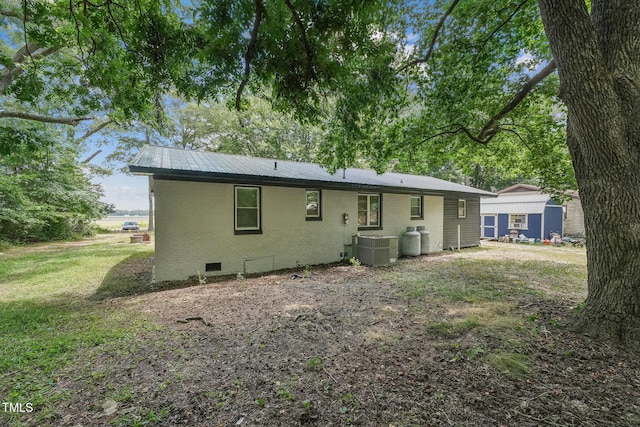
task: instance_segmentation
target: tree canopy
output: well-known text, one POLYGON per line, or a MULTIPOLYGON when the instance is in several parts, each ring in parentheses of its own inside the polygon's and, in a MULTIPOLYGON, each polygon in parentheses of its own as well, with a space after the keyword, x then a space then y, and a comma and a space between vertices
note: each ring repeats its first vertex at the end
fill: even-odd
POLYGON ((258 157, 312 162, 317 159, 319 149, 327 133, 321 124, 296 121, 291 112, 281 112, 273 109, 271 105, 265 98, 252 95, 245 95, 246 104, 240 112, 230 107, 226 101, 200 103, 188 102, 175 98, 165 106, 166 117, 165 126, 160 132, 147 126, 143 134, 135 132, 135 127, 111 128, 104 144, 110 144, 110 139, 119 140, 116 149, 107 156, 107 161, 115 167, 129 162, 144 144, 168 145, 185 149, 214 151, 258 157))
MULTIPOLYGON (((325 134, 316 159, 332 170, 365 162, 380 172, 388 169, 390 160, 401 170, 418 173, 455 170, 477 187, 487 188, 516 179, 538 179, 543 186, 562 189, 575 186, 565 145, 558 143, 563 137, 562 107, 556 98, 557 78, 548 79, 507 114, 500 110, 530 81, 534 70, 552 60, 535 4, 529 0, 507 5, 490 1, 417 3, 411 2, 304 2, 288 0, 254 0, 179 2, 169 0, 44 2, 26 0, 9 2, 0 14, 4 31, 0 117, 17 117, 83 127, 80 139, 113 122, 123 127, 132 122, 144 122, 146 127, 163 133, 177 122, 167 111, 165 94, 175 90, 187 99, 218 105, 228 102, 240 113, 258 100, 250 95, 266 93, 273 109, 292 112, 302 123, 322 124, 325 134), (470 142, 480 141, 488 147, 480 149, 470 142)), ((219 147, 244 152, 228 145, 228 140, 219 147)))
POLYGON ((189 99, 231 97, 235 108, 241 110, 245 100, 242 95, 265 85, 271 87, 273 105, 279 108, 293 108, 299 117, 310 121, 327 112, 325 103, 330 96, 345 120, 349 114, 369 117, 386 97, 388 103, 394 102, 396 74, 389 65, 394 61, 396 44, 387 30, 394 22, 393 2, 319 2, 315 3, 284 1, 207 1, 194 3, 151 0, 128 2, 49 1, 10 1, 0 12, 6 37, 2 44, 2 83, 0 87, 3 103, 0 117, 18 117, 73 125, 105 115, 115 121, 140 120, 162 126, 162 95, 170 89, 177 90, 189 99), (57 106, 44 108, 42 100, 57 106))
POLYGON ((88 232, 89 222, 106 214, 109 207, 99 200, 102 194, 101 189, 90 181, 89 176, 76 161, 77 153, 75 144, 57 135, 49 128, 42 124, 32 124, 21 126, 17 124, 13 126, 0 126, 0 242, 19 242, 68 238, 88 232))

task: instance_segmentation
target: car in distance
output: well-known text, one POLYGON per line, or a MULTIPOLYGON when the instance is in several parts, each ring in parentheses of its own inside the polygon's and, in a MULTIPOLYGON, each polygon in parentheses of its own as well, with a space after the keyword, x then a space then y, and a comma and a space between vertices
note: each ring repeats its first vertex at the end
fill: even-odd
POLYGON ((139 231, 140 229, 138 224, 137 221, 125 221, 122 226, 121 230, 124 231, 139 231))

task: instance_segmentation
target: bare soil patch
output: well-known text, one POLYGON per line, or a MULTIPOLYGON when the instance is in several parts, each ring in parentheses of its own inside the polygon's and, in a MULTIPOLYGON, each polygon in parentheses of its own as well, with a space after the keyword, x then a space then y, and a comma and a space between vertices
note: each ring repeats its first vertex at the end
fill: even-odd
MULTIPOLYGON (((494 247, 490 250, 473 250, 404 260, 399 266, 377 269, 344 265, 312 268, 310 274, 284 272, 240 280, 232 280, 104 301, 142 317, 146 325, 134 336, 86 350, 73 370, 61 374, 55 390, 63 397, 43 422, 58 426, 149 425, 172 426, 465 426, 488 425, 521 426, 640 426, 640 366, 635 353, 570 332, 572 312, 584 296, 583 280, 566 273, 566 286, 553 280, 562 262, 536 275, 499 270, 481 281, 463 273, 469 264, 492 257, 498 263, 546 262, 545 248, 494 247), (444 280, 437 288, 419 281, 429 273, 444 280), (447 280, 467 293, 444 297, 447 280), (483 292, 497 298, 470 298, 483 292)), ((584 252, 565 252, 568 264, 579 270, 584 252)), ((141 275, 141 269, 128 266, 132 274, 141 275)))

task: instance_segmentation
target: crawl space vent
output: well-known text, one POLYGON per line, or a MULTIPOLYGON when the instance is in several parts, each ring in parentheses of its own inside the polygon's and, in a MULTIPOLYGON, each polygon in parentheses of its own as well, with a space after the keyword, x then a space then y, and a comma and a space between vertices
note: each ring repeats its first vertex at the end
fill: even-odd
POLYGON ((208 272, 217 271, 221 271, 221 263, 219 262, 217 263, 206 263, 205 266, 205 271, 208 272))

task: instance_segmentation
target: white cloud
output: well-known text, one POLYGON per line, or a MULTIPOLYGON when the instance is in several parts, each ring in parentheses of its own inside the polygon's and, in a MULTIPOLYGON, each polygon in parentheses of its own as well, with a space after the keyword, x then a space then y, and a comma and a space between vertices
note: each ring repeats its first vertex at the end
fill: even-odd
POLYGON ((93 181, 102 185, 105 195, 101 200, 107 203, 111 203, 115 205, 117 209, 133 210, 136 209, 148 209, 148 181, 147 177, 141 176, 131 176, 119 173, 112 176, 97 178, 93 181))

